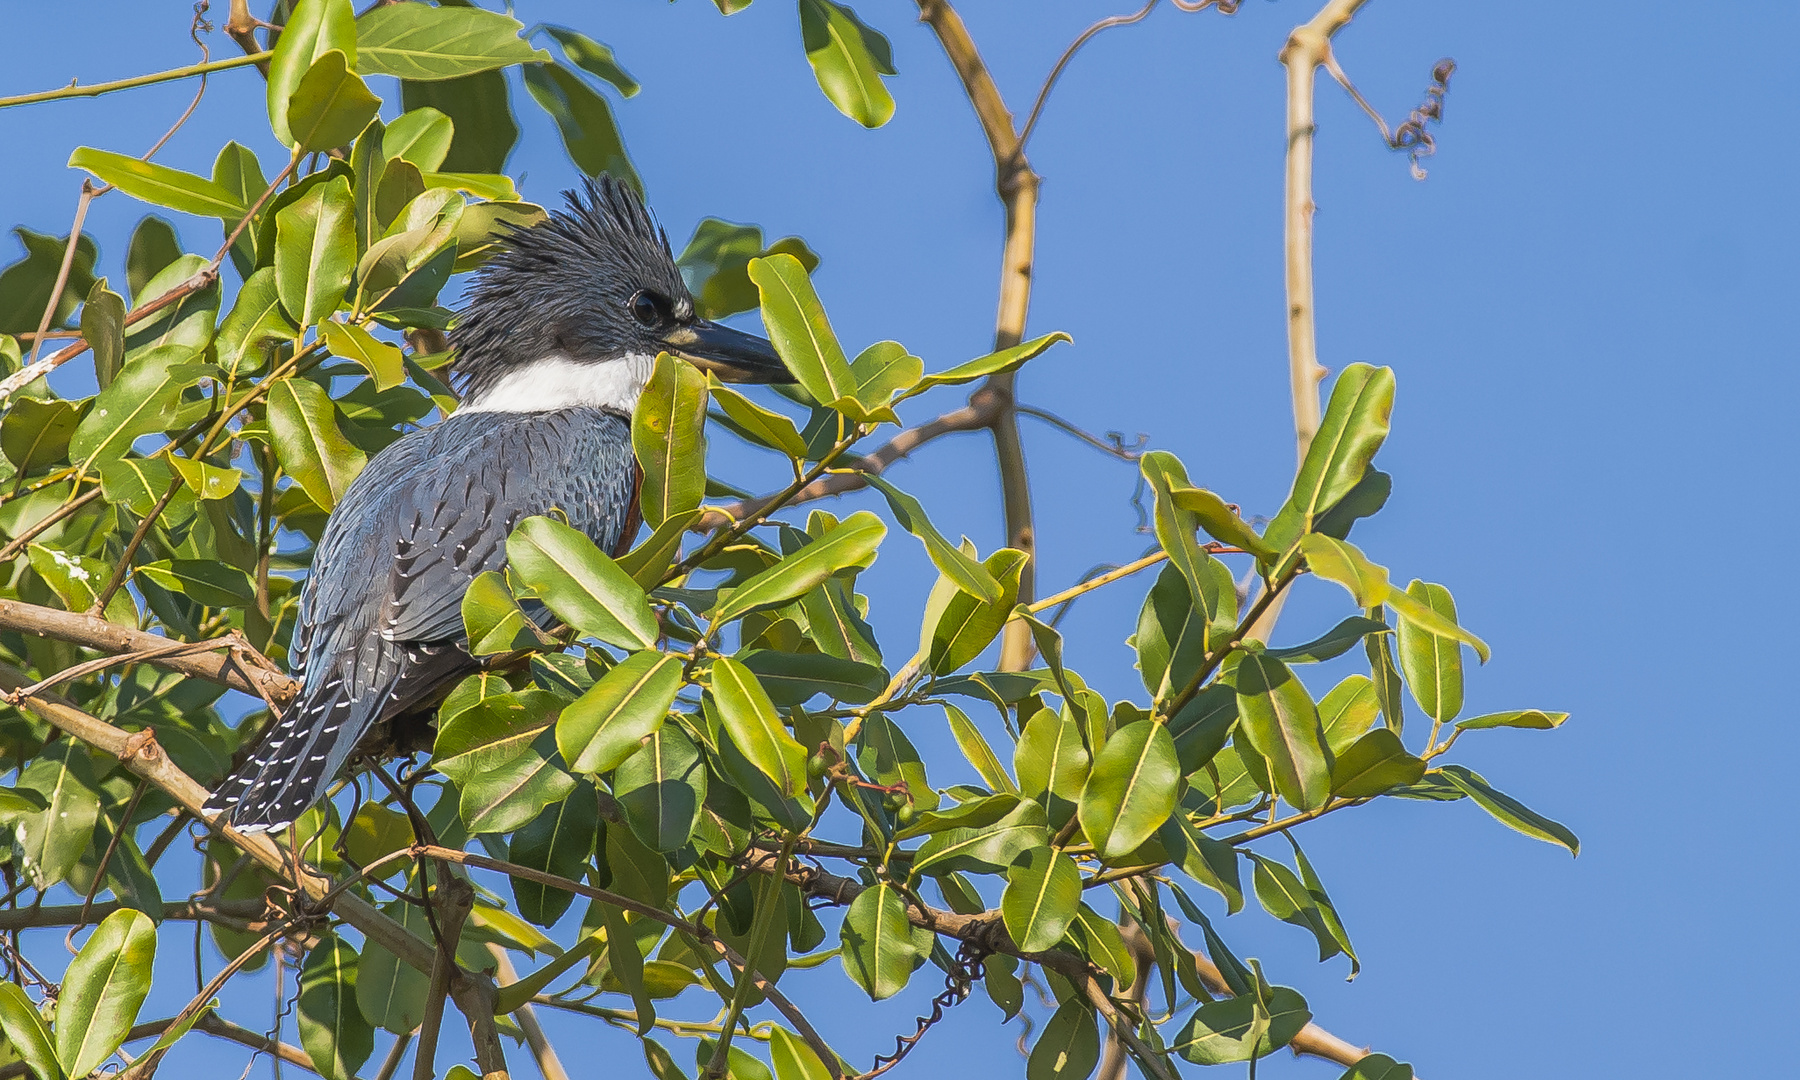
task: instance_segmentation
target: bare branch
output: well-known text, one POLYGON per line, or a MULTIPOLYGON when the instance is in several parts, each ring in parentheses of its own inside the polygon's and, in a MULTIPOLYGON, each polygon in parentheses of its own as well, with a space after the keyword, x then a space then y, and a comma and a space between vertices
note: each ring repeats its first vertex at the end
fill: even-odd
MULTIPOLYGON (((554 1049, 549 1043, 532 1005, 527 1003, 516 1010, 513 1014, 533 1054, 543 1080, 569 1080, 569 1076, 554 1049)), ((519 978, 506 948, 491 942, 486 947, 496 964, 496 974, 503 983, 515 982, 519 978)))

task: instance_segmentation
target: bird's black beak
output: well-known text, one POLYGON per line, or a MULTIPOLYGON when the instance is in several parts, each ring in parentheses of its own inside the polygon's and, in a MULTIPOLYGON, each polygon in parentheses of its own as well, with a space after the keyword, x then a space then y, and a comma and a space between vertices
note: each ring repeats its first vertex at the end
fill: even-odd
POLYGON ((697 320, 674 328, 662 338, 668 351, 704 370, 716 373, 722 381, 738 383, 792 383, 796 381, 766 339, 705 320, 697 320))

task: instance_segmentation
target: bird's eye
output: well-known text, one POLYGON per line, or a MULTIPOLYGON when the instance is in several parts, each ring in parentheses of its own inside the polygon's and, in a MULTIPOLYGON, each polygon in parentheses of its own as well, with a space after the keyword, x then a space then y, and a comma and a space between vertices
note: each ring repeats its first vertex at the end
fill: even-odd
POLYGON ((655 328, 667 320, 667 303, 661 297, 647 291, 639 291, 630 299, 630 307, 633 318, 641 325, 647 328, 655 328))

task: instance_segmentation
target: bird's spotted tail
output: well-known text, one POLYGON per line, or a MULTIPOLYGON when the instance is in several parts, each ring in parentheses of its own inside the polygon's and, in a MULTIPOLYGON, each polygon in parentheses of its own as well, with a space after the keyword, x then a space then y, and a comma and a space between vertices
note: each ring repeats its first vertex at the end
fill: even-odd
POLYGON ((332 678, 315 690, 307 688, 261 736, 251 756, 220 784, 204 806, 206 814, 228 813, 227 823, 243 832, 277 831, 288 827, 319 798, 374 717, 355 717, 354 702, 340 678, 332 678))

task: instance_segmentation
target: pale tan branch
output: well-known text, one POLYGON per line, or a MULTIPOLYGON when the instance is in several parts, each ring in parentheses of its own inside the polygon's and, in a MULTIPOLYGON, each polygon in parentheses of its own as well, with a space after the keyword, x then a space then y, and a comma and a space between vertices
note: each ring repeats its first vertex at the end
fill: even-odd
MULTIPOLYGON (((568 1074, 546 1036, 532 1004, 528 1003, 519 1007, 513 1014, 535 1059, 543 1080, 569 1080, 568 1074)), ((495 973, 503 984, 517 981, 518 975, 506 949, 498 944, 488 943, 486 947, 496 964, 495 973)))

